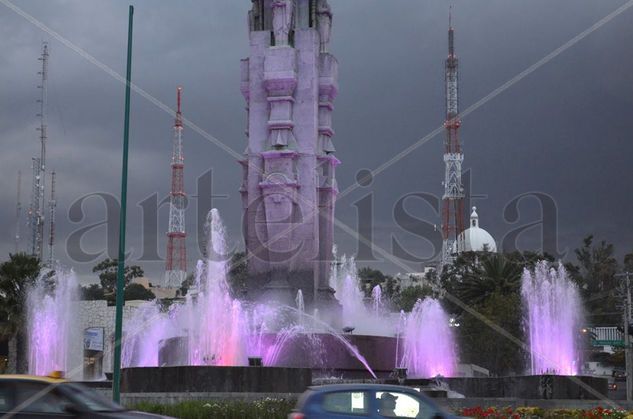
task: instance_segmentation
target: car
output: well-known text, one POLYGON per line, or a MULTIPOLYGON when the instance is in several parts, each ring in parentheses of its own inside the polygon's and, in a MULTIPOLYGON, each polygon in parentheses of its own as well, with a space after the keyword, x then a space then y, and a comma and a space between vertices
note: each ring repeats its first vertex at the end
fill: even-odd
POLYGON ((429 398, 419 391, 410 387, 394 385, 370 384, 336 384, 310 387, 300 398, 294 410, 289 414, 288 419, 353 419, 370 418, 374 419, 391 418, 442 419, 454 419, 458 417, 444 411, 429 398))
POLYGON ((100 395, 95 391, 81 384, 63 379, 60 374, 51 374, 51 376, 11 375, 0 375, 0 417, 8 416, 18 418, 113 418, 166 418, 166 417, 147 413, 130 411, 100 395))

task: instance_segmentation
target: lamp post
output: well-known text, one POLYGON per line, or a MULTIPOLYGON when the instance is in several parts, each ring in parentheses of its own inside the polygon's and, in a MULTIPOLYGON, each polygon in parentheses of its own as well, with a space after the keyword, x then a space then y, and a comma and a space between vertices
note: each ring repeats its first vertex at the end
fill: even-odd
POLYGON ((114 344, 113 381, 113 399, 116 403, 120 401, 121 350, 124 292, 125 247, 126 221, 127 193, 128 160, 129 134, 130 97, 131 79, 132 49, 133 16, 134 7, 130 4, 129 11, 127 58, 125 101, 125 110, 122 165, 120 221, 118 259, 116 291, 115 337, 114 344))
POLYGON ((631 299, 630 280, 631 272, 623 272, 614 276, 625 278, 624 289, 625 294, 624 298, 623 325, 624 335, 625 359, 626 394, 626 401, 632 401, 633 385, 633 375, 632 371, 633 365, 633 359, 631 349, 631 343, 629 325, 631 318, 631 299))

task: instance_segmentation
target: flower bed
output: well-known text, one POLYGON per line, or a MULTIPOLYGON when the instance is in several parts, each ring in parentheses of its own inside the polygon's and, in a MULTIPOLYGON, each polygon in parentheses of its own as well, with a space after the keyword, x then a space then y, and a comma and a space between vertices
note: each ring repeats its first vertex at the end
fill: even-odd
POLYGON ((204 419, 208 418, 227 419, 285 419, 294 406, 296 402, 280 399, 266 399, 252 402, 238 401, 214 401, 210 402, 196 401, 183 402, 173 405, 164 405, 156 403, 140 403, 131 407, 131 409, 158 414, 170 416, 183 419, 204 419))
POLYGON ((597 419, 607 418, 626 419, 633 419, 633 412, 615 409, 610 409, 599 407, 592 409, 554 409, 546 410, 541 408, 531 407, 522 407, 514 409, 509 407, 501 408, 490 407, 486 408, 478 407, 466 408, 462 409, 457 412, 461 416, 480 419, 484 418, 495 419, 524 419, 549 418, 574 419, 578 418, 597 419))
MULTIPOLYGON (((268 398, 252 402, 240 401, 194 401, 184 402, 173 405, 166 405, 155 403, 140 403, 132 407, 132 409, 186 419, 201 419, 205 418, 230 419, 285 419, 294 406, 296 401, 268 398)), ((544 409, 536 407, 521 407, 514 409, 510 407, 477 407, 459 409, 456 414, 464 417, 480 419, 555 419, 600 419, 604 418, 627 419, 633 419, 633 412, 599 407, 592 409, 544 409)))

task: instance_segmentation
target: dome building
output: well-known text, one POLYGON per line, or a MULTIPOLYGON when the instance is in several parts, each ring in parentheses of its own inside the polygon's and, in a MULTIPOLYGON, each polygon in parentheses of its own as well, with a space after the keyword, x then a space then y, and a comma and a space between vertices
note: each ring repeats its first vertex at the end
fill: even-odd
POLYGON ((457 253, 470 252, 478 252, 487 251, 497 253, 497 248, 494 238, 485 230, 479 226, 479 217, 477 213, 477 208, 473 206, 470 218, 470 226, 459 235, 457 241, 457 253))

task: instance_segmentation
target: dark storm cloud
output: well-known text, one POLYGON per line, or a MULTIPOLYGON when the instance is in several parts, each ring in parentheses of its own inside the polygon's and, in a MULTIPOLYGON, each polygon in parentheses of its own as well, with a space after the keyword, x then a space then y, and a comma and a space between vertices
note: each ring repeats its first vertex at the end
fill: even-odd
MULTIPOLYGON (((514 226, 503 220, 504 207, 517 196, 530 191, 542 191, 554 199, 558 207, 560 249, 573 248, 587 232, 614 242, 622 253, 632 248, 630 163, 633 102, 633 60, 625 48, 633 42, 633 9, 628 10, 463 120, 461 135, 465 151, 465 168, 472 170, 474 193, 488 196, 477 201, 482 224, 499 240, 514 226)), ((1 155, 0 252, 12 251, 16 172, 23 170, 23 206, 27 206, 30 189, 30 157, 37 153, 36 89, 40 41, 51 42, 49 98, 49 168, 58 170, 58 254, 64 263, 71 263, 63 252, 64 239, 77 227, 102 218, 106 211, 96 198, 86 201, 86 220, 76 224, 67 219, 68 209, 78 198, 98 191, 118 195, 123 107, 123 85, 4 6, 0 4, 0 136, 5 149, 1 155)), ((335 14, 332 50, 340 62, 340 94, 335 103, 336 154, 343 162, 337 173, 341 191, 353 184, 357 170, 376 167, 441 124, 443 117, 443 61, 446 55, 447 1, 376 0, 330 0, 335 14)), ((173 107, 176 85, 184 85, 184 110, 186 117, 239 153, 244 150, 245 103, 239 91, 239 59, 248 55, 246 13, 251 2, 231 0, 171 2, 136 1, 133 82, 161 101, 173 107)), ((453 1, 457 48, 460 59, 462 110, 620 6, 623 0, 453 1)), ((352 228, 358 225, 355 202, 373 191, 376 217, 374 238, 378 246, 391 251, 392 235, 411 253, 428 256, 431 249, 426 241, 402 230, 393 220, 393 206, 402 196, 419 190, 441 195, 443 170, 441 134, 376 177, 371 187, 356 190, 337 203, 337 217, 352 228)), ((120 74, 124 74, 127 13, 126 1, 28 1, 13 2, 120 74)), ((142 208, 135 206, 156 192, 161 199, 168 193, 172 117, 138 95, 133 95, 132 109, 128 241, 134 257, 141 257, 142 208)), ((240 169, 233 157, 191 130, 185 129, 186 189, 193 194, 197 177, 213 168, 213 194, 227 196, 213 199, 226 220, 235 245, 240 247, 240 169)), ((440 223, 432 208, 422 202, 409 201, 408 211, 430 223, 440 223)), ((537 219, 540 205, 528 199, 521 204, 519 225, 537 219)), ((85 246, 92 251, 106 248, 104 228, 85 237, 85 246)), ((355 240, 339 228, 335 235, 341 252, 356 252, 355 240)), ((156 240, 163 255, 167 208, 161 209, 156 240)), ((540 247, 538 228, 521 237, 522 247, 540 247)), ((186 224, 191 236, 195 230, 195 202, 191 201, 186 224)), ((163 263, 143 263, 150 275, 159 276, 163 263)), ((189 240, 189 267, 197 256, 196 244, 189 240)), ((375 265, 390 271, 405 270, 386 261, 375 265)), ((89 273, 92 263, 74 264, 81 274, 89 273)))

